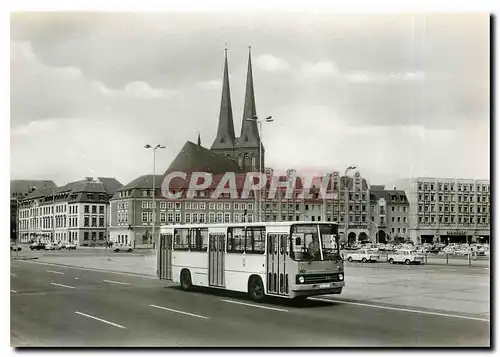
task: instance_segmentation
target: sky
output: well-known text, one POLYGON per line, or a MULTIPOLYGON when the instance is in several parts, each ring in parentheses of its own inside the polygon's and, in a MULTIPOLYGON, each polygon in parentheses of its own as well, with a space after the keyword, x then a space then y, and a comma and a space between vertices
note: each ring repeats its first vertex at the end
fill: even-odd
POLYGON ((224 54, 227 45, 235 132, 239 133, 242 121, 248 50, 251 44, 257 114, 262 117, 273 116, 275 121, 264 126, 262 135, 266 149, 266 166, 278 169, 294 168, 298 170, 314 168, 342 172, 352 164, 374 185, 408 177, 490 178, 490 30, 488 14, 407 14, 261 13, 216 12, 206 13, 78 13, 55 13, 19 13, 11 15, 10 41, 11 179, 52 179, 59 185, 88 176, 113 176, 124 184, 141 175, 152 173, 153 157, 144 144, 163 144, 167 148, 156 153, 156 174, 163 173, 187 140, 195 142, 199 132, 203 146, 210 147, 215 137, 220 107, 224 54))

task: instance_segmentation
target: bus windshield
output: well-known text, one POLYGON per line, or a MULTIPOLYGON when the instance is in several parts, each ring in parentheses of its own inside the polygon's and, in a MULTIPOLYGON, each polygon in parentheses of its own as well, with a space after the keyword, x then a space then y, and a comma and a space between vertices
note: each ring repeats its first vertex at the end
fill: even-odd
POLYGON ((337 229, 336 225, 332 224, 299 224, 291 226, 291 258, 297 261, 316 261, 335 260, 340 259, 337 229))

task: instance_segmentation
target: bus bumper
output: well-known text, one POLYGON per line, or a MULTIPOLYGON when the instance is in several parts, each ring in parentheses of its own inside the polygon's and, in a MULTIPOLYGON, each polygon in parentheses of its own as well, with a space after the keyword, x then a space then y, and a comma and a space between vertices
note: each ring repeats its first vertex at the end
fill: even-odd
POLYGON ((334 282, 322 284, 315 284, 295 285, 290 292, 290 298, 301 297, 313 296, 317 295, 336 294, 340 294, 345 284, 344 280, 340 282, 334 282))

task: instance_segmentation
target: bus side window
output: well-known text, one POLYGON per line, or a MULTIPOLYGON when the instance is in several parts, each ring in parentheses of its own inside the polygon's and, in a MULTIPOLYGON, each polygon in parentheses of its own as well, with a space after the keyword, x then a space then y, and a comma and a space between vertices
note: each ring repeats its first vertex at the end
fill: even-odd
POLYGON ((228 229, 227 250, 228 253, 243 253, 245 249, 245 232, 243 227, 235 227, 228 229))

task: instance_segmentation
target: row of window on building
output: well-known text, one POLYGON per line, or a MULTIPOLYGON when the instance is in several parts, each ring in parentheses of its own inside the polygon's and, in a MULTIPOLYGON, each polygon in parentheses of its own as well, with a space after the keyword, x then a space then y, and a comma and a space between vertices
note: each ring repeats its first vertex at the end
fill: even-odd
MULTIPOLYGON (((42 229, 52 229, 53 221, 52 217, 43 217, 38 219, 34 218, 20 221, 20 229, 36 229, 40 227, 42 229)), ((78 227, 78 217, 69 217, 67 220, 67 216, 63 215, 55 216, 55 228, 78 227)), ((91 218, 88 216, 84 216, 84 227, 105 227, 105 216, 92 216, 91 218)))
POLYGON ((404 217, 393 217, 395 216, 391 217, 392 218, 392 222, 395 223, 395 222, 399 223, 403 222, 401 223, 407 223, 407 217, 403 216, 404 217))
MULTIPOLYGON (((419 194, 418 201, 437 202, 474 202, 474 196, 471 194, 470 196, 456 195, 430 195, 419 194), (437 201, 436 199, 437 196, 437 201)), ((476 200, 477 203, 484 203, 489 202, 489 196, 485 195, 481 196, 477 195, 476 200)))
POLYGON ((482 191, 483 192, 490 192, 490 185, 484 184, 467 184, 463 183, 463 184, 458 183, 456 187, 454 183, 441 183, 437 184, 431 183, 426 183, 418 182, 418 191, 427 190, 434 191, 436 188, 440 191, 455 191, 455 186, 457 189, 457 191, 474 191, 474 188, 476 188, 476 192, 482 191))
POLYGON ((102 216, 99 217, 99 225, 97 225, 97 217, 93 216, 92 217, 86 216, 84 216, 84 227, 104 227, 105 223, 104 217, 102 216), (88 224, 91 222, 91 225, 88 224))
MULTIPOLYGON (((94 231, 90 232, 88 231, 84 231, 83 234, 83 239, 84 241, 93 240, 101 240, 101 241, 105 239, 105 232, 103 231, 94 231)), ((68 231, 69 239, 69 243, 78 241, 78 232, 74 231, 70 231, 69 233, 68 231)), ((61 236, 66 237, 66 232, 60 232, 62 233, 56 233, 56 240, 60 241, 62 239, 58 239, 58 234, 61 236)))
MULTIPOLYGON (((26 218, 33 217, 41 215, 50 215, 54 213, 54 206, 47 206, 43 207, 39 207, 27 209, 22 209, 19 214, 20 218, 26 218)), ((99 214, 105 214, 105 205, 84 205, 84 213, 88 213, 97 214, 99 210, 99 214)), ((64 205, 56 205, 56 213, 66 213, 69 206, 69 214, 78 214, 78 204, 68 206, 64 205)))
POLYGON ((403 233, 403 234, 407 233, 407 228, 405 227, 402 228, 398 227, 399 228, 392 227, 391 230, 392 233, 403 233))
MULTIPOLYGON (((408 206, 400 205, 396 205, 398 206, 391 206, 391 211, 394 212, 407 212, 408 210, 408 206)), ((380 205, 380 214, 385 214, 385 210, 382 205, 381 207, 380 205)), ((373 213, 374 211, 375 213, 375 206, 372 205, 371 208, 373 213)))
MULTIPOLYGON (((461 213, 489 213, 489 207, 487 206, 467 206, 459 205, 458 208, 458 212, 461 213), (476 212, 474 212, 474 207, 476 208, 476 212)), ((433 205, 419 205, 419 212, 435 212, 435 206, 433 205)), ((455 207, 454 205, 448 206, 439 205, 439 212, 450 212, 454 213, 455 211, 455 207)))
MULTIPOLYGON (((206 213, 196 213, 184 212, 184 221, 182 221, 182 216, 180 212, 160 212, 160 223, 207 223, 206 218, 206 213)), ((208 215, 208 223, 230 223, 253 222, 253 214, 249 214, 224 212, 210 212, 208 215)), ((297 221, 304 220, 321 221, 323 216, 317 215, 319 216, 286 215, 281 215, 281 221, 297 221)), ((366 223, 366 215, 350 215, 349 218, 350 222, 366 223)), ((153 212, 142 212, 142 223, 148 223, 153 221, 153 212)), ((118 214, 119 219, 117 223, 128 223, 128 216, 118 214)), ((265 218, 269 221, 277 221, 279 215, 271 215, 267 214, 265 218)), ((337 221, 338 216, 326 215, 326 221, 337 221)), ((343 222, 343 217, 341 216, 339 221, 343 222)))
POLYGON ((432 224, 440 223, 449 224, 454 224, 458 222, 458 224, 472 224, 476 223, 479 225, 485 225, 485 226, 489 225, 489 217, 476 217, 478 219, 474 220, 474 217, 459 216, 457 221, 455 221, 455 216, 449 216, 451 217, 445 216, 425 216, 419 215, 419 223, 432 224))
MULTIPOLYGON (((209 210, 231 210, 231 205, 235 211, 244 210, 252 211, 254 208, 254 203, 219 203, 209 202, 209 210)), ((303 206, 300 204, 281 204, 281 211, 300 211, 304 208, 306 211, 313 210, 321 210, 325 207, 320 204, 304 204, 303 206)), ((206 202, 184 202, 184 210, 206 210, 206 202)), ((165 209, 174 210, 172 209, 181 210, 182 208, 182 202, 168 202, 160 201, 159 205, 161 210, 167 210, 165 209)), ((350 204, 348 209, 351 211, 366 211, 368 206, 359 204, 355 205, 350 204)), ((344 210, 344 205, 342 201, 340 204, 336 205, 329 204, 326 206, 327 210, 336 210, 334 211, 344 210)), ((275 203, 266 203, 265 207, 268 210, 279 210, 279 204, 275 203)), ((153 209, 153 201, 142 201, 142 209, 153 209)), ((118 202, 118 210, 128 210, 128 202, 118 202)))

